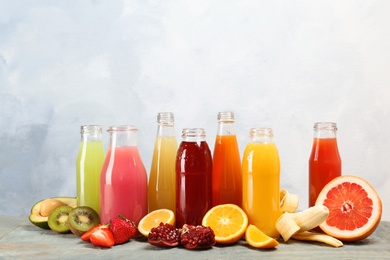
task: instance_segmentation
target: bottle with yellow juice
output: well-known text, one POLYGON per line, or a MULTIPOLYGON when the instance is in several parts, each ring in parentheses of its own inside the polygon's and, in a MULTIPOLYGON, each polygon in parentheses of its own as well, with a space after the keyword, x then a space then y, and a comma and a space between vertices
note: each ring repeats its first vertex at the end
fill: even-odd
POLYGON ((279 195, 280 189, 280 162, 277 148, 273 140, 273 130, 270 128, 250 128, 249 141, 246 146, 243 156, 242 163, 242 168, 243 198, 242 205, 244 210, 248 216, 249 224, 253 224, 270 237, 278 238, 279 234, 275 227, 276 221, 281 216, 279 195))
POLYGON ((157 114, 157 121, 158 125, 153 154, 149 179, 148 192, 149 212, 159 209, 169 209, 176 213, 176 178, 175 165, 178 146, 174 128, 174 114, 170 112, 162 112, 157 114))

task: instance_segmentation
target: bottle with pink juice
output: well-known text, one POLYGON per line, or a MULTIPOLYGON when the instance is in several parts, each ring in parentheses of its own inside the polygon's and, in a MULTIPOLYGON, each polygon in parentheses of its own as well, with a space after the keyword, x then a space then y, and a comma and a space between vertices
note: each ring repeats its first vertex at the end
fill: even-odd
POLYGON ((140 156, 137 144, 136 136, 138 129, 130 125, 112 126, 107 130, 110 135, 110 142, 101 173, 100 202, 100 215, 101 223, 108 223, 120 214, 124 216, 137 224, 148 212, 147 185, 147 173, 140 156))

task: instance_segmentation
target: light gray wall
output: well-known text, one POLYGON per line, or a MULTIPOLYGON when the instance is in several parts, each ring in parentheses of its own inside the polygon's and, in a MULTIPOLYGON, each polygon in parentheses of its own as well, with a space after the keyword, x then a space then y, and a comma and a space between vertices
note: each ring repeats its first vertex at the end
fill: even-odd
MULTIPOLYGON (((0 215, 27 215, 34 202, 50 196, 75 196, 75 163, 79 142, 79 126, 85 124, 101 124, 106 130, 110 124, 133 124, 139 127, 138 144, 147 171, 150 167, 154 139, 156 132, 156 113, 163 111, 175 112, 178 140, 183 127, 202 127, 206 129, 208 143, 213 150, 217 124, 216 116, 219 111, 232 110, 236 115, 236 126, 241 154, 244 149, 250 127, 273 127, 281 159, 281 186, 300 196, 300 209, 307 208, 307 163, 311 148, 313 123, 317 121, 334 121, 338 123, 339 148, 343 161, 343 173, 361 176, 370 182, 382 197, 384 208, 383 220, 390 220, 389 200, 390 196, 390 113, 390 1, 154 1, 2 1, 0 7, 0 215)), ((104 142, 107 148, 108 137, 105 131, 104 142)))

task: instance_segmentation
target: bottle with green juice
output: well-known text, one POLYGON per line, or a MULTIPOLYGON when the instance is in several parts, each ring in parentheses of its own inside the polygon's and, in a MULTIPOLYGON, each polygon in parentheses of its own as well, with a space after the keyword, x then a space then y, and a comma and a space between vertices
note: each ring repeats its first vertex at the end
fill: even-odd
POLYGON ((100 176, 105 157, 102 141, 102 128, 98 125, 85 125, 81 127, 81 140, 76 165, 76 176, 77 206, 88 206, 94 209, 98 213, 100 214, 100 176))

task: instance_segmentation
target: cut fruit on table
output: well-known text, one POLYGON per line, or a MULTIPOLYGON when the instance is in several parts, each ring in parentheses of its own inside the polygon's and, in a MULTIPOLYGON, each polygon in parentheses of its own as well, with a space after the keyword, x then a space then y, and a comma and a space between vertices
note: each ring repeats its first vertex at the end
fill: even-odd
POLYGON ((380 197, 372 186, 365 180, 357 176, 345 175, 334 179, 325 186, 320 193, 316 201, 316 205, 325 205, 329 210, 329 217, 319 226, 323 231, 329 235, 346 242, 350 242, 360 240, 365 238, 372 234, 380 223, 382 212, 382 205, 380 197))
POLYGON ((234 204, 224 204, 213 207, 204 216, 202 221, 202 225, 207 227, 208 226, 214 231, 215 237, 216 242, 220 244, 232 244, 236 242, 241 238, 242 238, 248 225, 248 219, 246 214, 241 208, 234 204))
POLYGON ((61 234, 70 232, 70 229, 68 223, 68 219, 69 213, 73 208, 67 205, 63 205, 58 207, 52 211, 48 218, 48 224, 51 230, 61 234))
POLYGON ((329 214, 329 211, 327 207, 323 205, 318 205, 311 207, 302 211, 294 213, 290 213, 286 212, 281 215, 277 221, 275 226, 277 230, 283 238, 286 243, 293 235, 294 235, 300 232, 304 232, 305 231, 310 230, 318 226, 325 221, 329 214))
POLYGON ((273 238, 269 237, 254 225, 250 224, 247 228, 245 234, 245 238, 248 244, 255 248, 266 249, 275 248, 278 244, 279 246, 279 242, 273 238))
POLYGON ((158 226, 161 222, 165 224, 166 223, 173 225, 175 224, 175 216, 174 212, 168 209, 159 209, 151 212, 141 219, 138 225, 138 231, 147 238, 151 229, 158 226))
POLYGON ((52 197, 54 198, 49 198, 36 202, 31 209, 29 220, 34 225, 43 229, 50 229, 50 228, 48 224, 48 217, 53 210, 58 206, 65 205, 63 204, 70 206, 74 208, 77 206, 77 200, 76 198, 68 197, 52 197), (52 203, 56 201, 58 203, 52 203))
POLYGON ((82 236, 82 235, 93 227, 99 224, 100 222, 99 214, 92 208, 88 206, 80 206, 73 209, 69 212, 68 219, 68 224, 70 229, 72 233, 78 236, 82 236))

